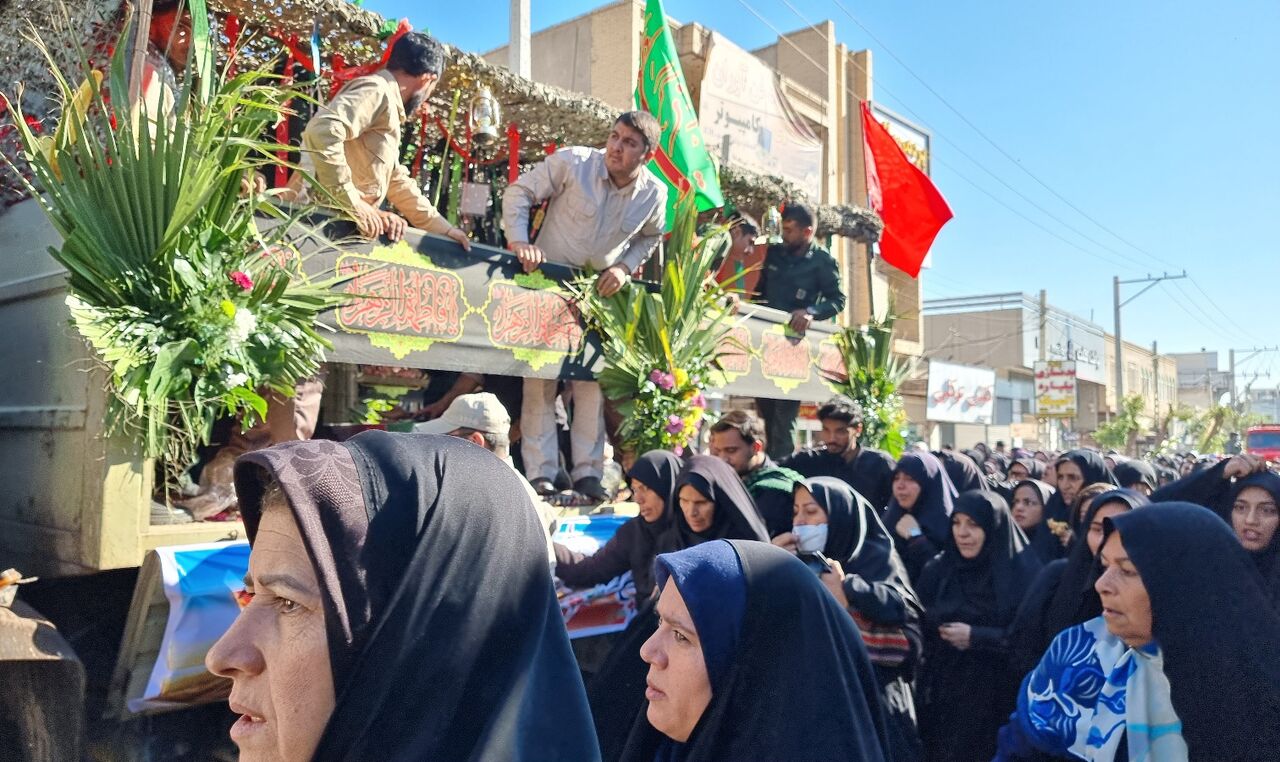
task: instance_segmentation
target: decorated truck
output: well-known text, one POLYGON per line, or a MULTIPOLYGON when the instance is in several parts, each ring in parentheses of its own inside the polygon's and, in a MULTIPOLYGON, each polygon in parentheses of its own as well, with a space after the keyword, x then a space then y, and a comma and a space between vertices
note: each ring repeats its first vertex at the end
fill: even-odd
MULTIPOLYGON (((110 426, 118 365, 108 365, 72 293, 77 278, 49 254, 66 243, 38 201, 10 177, 0 220, 0 429, 5 488, 0 496, 0 566, 39 580, 20 586, 15 608, 0 608, 0 674, 23 675, 3 700, 25 718, 0 734, 0 758, 75 758, 83 736, 115 755, 122 738, 156 736, 158 726, 135 718, 218 700, 227 688, 203 672, 203 653, 235 610, 232 596, 248 558, 243 527, 232 511, 213 521, 171 521, 165 470, 136 439, 110 426), (132 723, 132 735, 111 728, 132 723)), ((592 378, 605 366, 602 345, 570 298, 577 272, 551 265, 529 276, 505 249, 495 219, 502 186, 558 145, 600 143, 616 112, 598 101, 527 82, 474 56, 452 51, 446 78, 432 102, 441 117, 406 130, 405 159, 443 209, 477 241, 468 253, 452 241, 411 230, 402 241, 360 239, 349 224, 311 217, 287 233, 288 246, 266 249, 295 280, 333 284, 337 307, 319 312, 317 331, 333 346, 324 353, 328 379, 322 424, 345 424, 359 384, 385 385, 385 369, 411 369, 416 383, 433 372, 466 371, 509 377, 592 378), (461 94, 482 90, 506 113, 506 140, 484 147, 474 140, 461 94)), ((264 4, 248 0, 211 0, 190 5, 209 19, 213 36, 230 45, 255 25, 266 32, 254 44, 273 48, 285 77, 311 78, 318 101, 348 75, 378 64, 386 41, 408 25, 390 23, 340 0, 308 0, 274 5, 270 28, 262 27, 264 4)), ((724 396, 824 399, 845 369, 830 326, 815 324, 805 336, 791 335, 782 312, 747 303, 734 317, 720 358, 724 396)), ((26 84, 5 118, 33 129, 58 121, 56 92, 20 40, 48 20, 23 6, 14 22, 36 24, 0 37, 1 90, 26 84)), ((626 622, 625 580, 568 595, 562 603, 571 630, 590 637, 626 622)), ((818 234, 874 240, 879 222, 865 209, 823 208, 818 234)), ((727 168, 721 169, 744 210, 794 190, 727 168)), ((561 539, 589 551, 615 524, 566 521, 561 539)), ((71 18, 72 28, 109 26, 121 10, 115 0, 90 0, 86 19, 71 18)), ((301 115, 282 124, 276 139, 295 142, 301 115)), ((0 135, 8 155, 16 153, 12 123, 0 135)), ((178 722, 171 736, 181 738, 191 724, 178 722)), ((281 220, 262 218, 264 230, 281 220)))

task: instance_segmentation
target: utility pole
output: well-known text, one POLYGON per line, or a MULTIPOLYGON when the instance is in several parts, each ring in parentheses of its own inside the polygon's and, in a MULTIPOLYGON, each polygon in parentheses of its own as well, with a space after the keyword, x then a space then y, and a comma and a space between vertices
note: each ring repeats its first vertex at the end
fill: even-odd
POLYGON ((1039 352, 1038 356, 1040 360, 1047 360, 1047 290, 1041 289, 1039 295, 1039 352))
POLYGON ((1236 402, 1236 363, 1235 356, 1236 350, 1233 348, 1229 350, 1229 386, 1228 395, 1229 406, 1234 409, 1236 402))
POLYGON ((1236 351, 1250 353, 1240 360, 1242 364, 1258 354, 1265 352, 1269 352, 1280 351, 1280 346, 1275 346, 1267 347, 1254 347, 1238 349, 1235 348, 1229 349, 1229 403, 1233 408, 1238 404, 1236 384, 1236 351))
POLYGON ((510 24, 509 33, 509 60, 508 67, 511 72, 526 79, 531 79, 531 45, 530 0, 511 0, 509 20, 510 24))
POLYGON ((1179 275, 1170 275, 1166 272, 1159 276, 1153 277, 1149 275, 1143 278, 1121 280, 1118 275, 1113 278, 1114 329, 1115 344, 1115 414, 1119 414, 1122 408, 1124 396, 1123 381, 1124 368, 1123 359, 1123 341, 1121 331, 1121 309, 1132 301, 1164 280, 1173 280, 1187 278, 1185 270, 1179 275), (1124 301, 1120 299, 1121 285, 1145 283, 1145 287, 1124 301))
POLYGON ((1157 420, 1159 419, 1160 411, 1160 394, 1159 383, 1160 379, 1159 370, 1160 361, 1159 363, 1158 345, 1157 341, 1153 340, 1151 349, 1152 353, 1153 393, 1154 401, 1153 408, 1157 420))

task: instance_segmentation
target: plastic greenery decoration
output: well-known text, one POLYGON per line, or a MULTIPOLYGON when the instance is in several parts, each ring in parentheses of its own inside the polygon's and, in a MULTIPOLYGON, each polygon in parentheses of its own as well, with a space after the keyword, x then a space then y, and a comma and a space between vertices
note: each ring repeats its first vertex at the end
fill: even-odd
POLYGON ((268 127, 287 114, 287 101, 298 96, 261 70, 218 76, 204 97, 188 73, 172 95, 149 108, 144 97, 125 114, 128 30, 112 57, 106 90, 103 74, 82 66, 80 86, 73 87, 35 32, 30 41, 44 56, 58 85, 61 115, 53 135, 37 136, 24 119, 17 98, 6 100, 34 178, 30 190, 63 240, 50 254, 67 270, 68 303, 76 326, 110 373, 109 427, 137 443, 144 457, 162 458, 171 478, 193 463, 197 448, 208 442, 216 419, 232 414, 247 426, 266 416, 265 390, 291 397, 296 381, 315 373, 330 343, 316 332, 316 316, 345 299, 331 290, 339 279, 308 283, 301 275, 298 252, 285 238, 305 211, 287 215, 265 195, 247 191, 255 169, 275 164, 275 145, 261 141, 268 127), (259 214, 272 218, 269 225, 256 224, 259 214))
POLYGON ((747 353, 749 349, 730 337, 730 309, 725 305, 726 287, 706 278, 718 256, 729 246, 729 237, 723 228, 695 242, 696 210, 690 195, 679 202, 676 221, 668 245, 661 289, 652 292, 643 283, 630 283, 611 298, 600 298, 594 287, 595 277, 589 273, 569 285, 589 325, 600 334, 605 365, 597 377, 607 398, 616 402, 623 420, 619 433, 626 449, 637 454, 660 448, 680 454, 695 441, 706 407, 705 390, 724 384, 717 360, 727 350, 747 353))
POLYGON ((874 320, 866 327, 848 327, 841 330, 834 338, 843 360, 846 377, 826 379, 841 393, 859 403, 864 413, 863 432, 860 438, 860 444, 884 450, 897 459, 905 448, 905 431, 908 421, 899 387, 910 375, 915 367, 912 363, 894 355, 891 349, 895 316, 891 312, 882 320, 874 320))

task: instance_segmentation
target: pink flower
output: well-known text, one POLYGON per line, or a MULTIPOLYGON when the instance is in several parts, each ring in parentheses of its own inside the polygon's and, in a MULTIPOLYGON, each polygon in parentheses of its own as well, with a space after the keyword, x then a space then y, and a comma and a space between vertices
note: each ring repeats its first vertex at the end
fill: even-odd
POLYGON ((249 276, 242 271, 237 270, 230 273, 229 274, 230 279, 238 286, 245 291, 253 289, 253 282, 249 276))
POLYGON ((684 420, 679 415, 671 414, 668 419, 668 424, 665 429, 667 433, 676 434, 682 432, 685 426, 684 420))
POLYGON ((668 391, 672 390, 675 385, 675 378, 672 374, 656 369, 649 374, 649 380, 661 388, 668 391))
POLYGON ((678 456, 682 456, 684 451, 684 447, 677 444, 673 449, 674 454, 678 456))
POLYGON ((692 399, 690 403, 694 408, 705 409, 707 404, 704 395, 699 391, 692 399))

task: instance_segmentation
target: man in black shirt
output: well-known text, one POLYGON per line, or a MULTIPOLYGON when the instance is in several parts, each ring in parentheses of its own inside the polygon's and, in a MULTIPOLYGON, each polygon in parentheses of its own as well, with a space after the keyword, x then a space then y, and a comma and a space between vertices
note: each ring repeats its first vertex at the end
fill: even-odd
POLYGON ((863 411, 858 403, 844 396, 836 396, 824 404, 817 413, 823 429, 824 447, 805 449, 779 463, 796 471, 805 477, 830 476, 842 479, 863 496, 878 510, 884 510, 892 495, 892 482, 896 461, 886 452, 860 446, 858 441, 863 429, 863 411))
MULTIPOLYGON (((846 304, 839 269, 836 261, 829 252, 814 242, 814 218, 811 209, 799 204, 788 204, 782 213, 782 243, 768 247, 756 289, 755 302, 789 313, 788 330, 795 335, 803 336, 813 321, 830 319, 840 314, 846 304)), ((795 420, 799 410, 799 400, 757 398, 757 407, 765 423, 769 456, 778 459, 788 456, 794 449, 795 420)))

